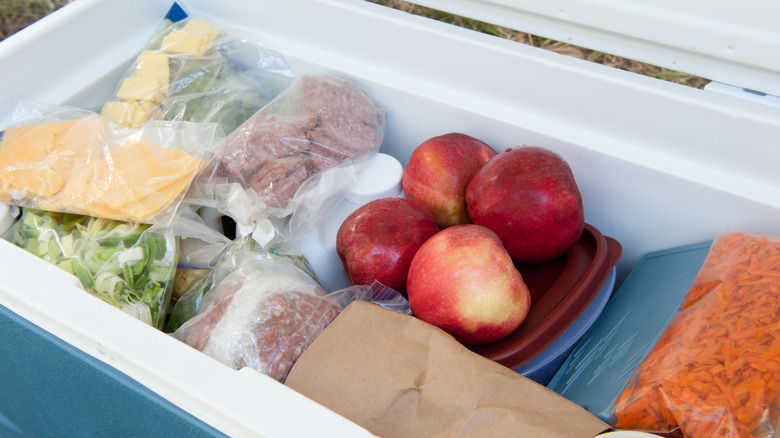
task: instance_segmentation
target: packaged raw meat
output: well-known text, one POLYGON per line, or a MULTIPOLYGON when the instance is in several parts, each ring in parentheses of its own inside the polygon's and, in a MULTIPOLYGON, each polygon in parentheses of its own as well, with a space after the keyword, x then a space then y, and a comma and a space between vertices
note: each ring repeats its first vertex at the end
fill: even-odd
POLYGON ((272 254, 261 249, 255 241, 248 237, 236 240, 213 270, 194 283, 173 307, 167 329, 172 336, 235 369, 250 367, 282 382, 299 356, 324 328, 353 300, 367 300, 402 313, 408 313, 408 302, 397 292, 380 284, 352 286, 329 294, 317 283, 301 257, 272 254))
POLYGON ((361 171, 379 150, 384 136, 384 110, 365 93, 348 80, 325 75, 304 75, 297 78, 289 88, 227 136, 220 162, 202 173, 195 185, 192 195, 194 202, 212 205, 235 220, 242 236, 252 233, 257 241, 268 247, 295 235, 311 230, 324 214, 340 202, 355 183, 361 171))

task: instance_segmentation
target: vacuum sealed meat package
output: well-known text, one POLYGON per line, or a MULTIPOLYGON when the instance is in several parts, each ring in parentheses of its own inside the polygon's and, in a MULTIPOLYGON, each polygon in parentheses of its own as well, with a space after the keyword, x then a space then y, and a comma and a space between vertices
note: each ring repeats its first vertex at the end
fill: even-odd
POLYGON ((184 121, 218 123, 228 134, 288 87, 295 75, 282 56, 259 42, 242 36, 236 31, 197 17, 188 17, 177 22, 165 21, 159 30, 153 35, 120 80, 111 99, 103 105, 100 114, 123 126, 138 127, 151 120, 184 121))
POLYGON ((305 260, 298 257, 273 254, 265 251, 250 237, 237 240, 210 274, 203 277, 203 284, 194 283, 172 309, 168 329, 172 336, 235 369, 250 367, 270 377, 283 382, 292 366, 305 349, 350 302, 357 300, 368 300, 400 312, 408 312, 408 303, 398 292, 379 284, 350 287, 327 294, 306 269, 305 260))
POLYGON ((311 229, 327 211, 341 201, 357 179, 358 175, 380 148, 384 134, 384 109, 349 80, 331 76, 307 74, 297 77, 291 86, 226 137, 220 161, 213 167, 204 171, 194 186, 198 201, 215 201, 217 208, 235 220, 243 236, 252 232, 256 240, 268 246, 311 229))
POLYGON ((763 235, 739 231, 726 231, 714 239, 705 259, 679 309, 651 350, 636 368, 613 408, 611 422, 618 428, 662 433, 671 432, 694 438, 775 437, 780 426, 778 404, 780 393, 780 236, 763 235))
POLYGON ((225 136, 216 124, 177 122, 153 122, 136 129, 117 125, 93 112, 71 107, 24 102, 19 105, 14 115, 14 124, 7 128, 0 144, 0 201, 23 207, 85 215, 123 221, 163 224, 169 223, 195 177, 213 159, 215 147, 225 136))

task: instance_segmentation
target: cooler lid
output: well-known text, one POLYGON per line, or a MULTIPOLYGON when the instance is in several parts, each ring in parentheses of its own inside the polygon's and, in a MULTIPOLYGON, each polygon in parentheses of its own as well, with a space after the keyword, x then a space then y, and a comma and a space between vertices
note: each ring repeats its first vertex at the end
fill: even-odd
POLYGON ((740 2, 693 0, 566 0, 548 1, 526 0, 413 0, 412 3, 574 45, 678 71, 757 92, 780 96, 780 40, 780 3, 772 0, 747 0, 740 2))

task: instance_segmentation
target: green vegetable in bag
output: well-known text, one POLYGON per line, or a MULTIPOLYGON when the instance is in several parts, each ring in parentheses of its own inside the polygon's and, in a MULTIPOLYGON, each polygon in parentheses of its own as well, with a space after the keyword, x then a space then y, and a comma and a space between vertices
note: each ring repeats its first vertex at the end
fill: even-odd
POLYGON ((177 260, 175 237, 170 231, 145 224, 123 222, 108 219, 30 209, 24 209, 21 218, 8 232, 8 240, 48 262, 76 276, 86 290, 106 302, 159 329, 163 327, 170 300, 177 260))

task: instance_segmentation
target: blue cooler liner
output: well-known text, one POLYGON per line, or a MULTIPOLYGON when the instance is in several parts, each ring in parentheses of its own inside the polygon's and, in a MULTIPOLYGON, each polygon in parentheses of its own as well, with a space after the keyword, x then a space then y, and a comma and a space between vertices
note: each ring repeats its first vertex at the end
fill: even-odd
POLYGON ((586 333, 549 383, 549 388, 583 407, 604 421, 608 421, 613 406, 634 370, 649 352, 674 316, 707 256, 711 242, 705 242, 645 254, 613 296, 598 319, 586 333))
POLYGON ((150 390, 135 380, 104 363, 88 355, 15 314, 5 307, 0 306, 0 332, 4 338, 15 341, 0 343, 0 438, 27 437, 97 437, 128 436, 149 437, 162 436, 173 438, 224 437, 225 435, 150 390))

